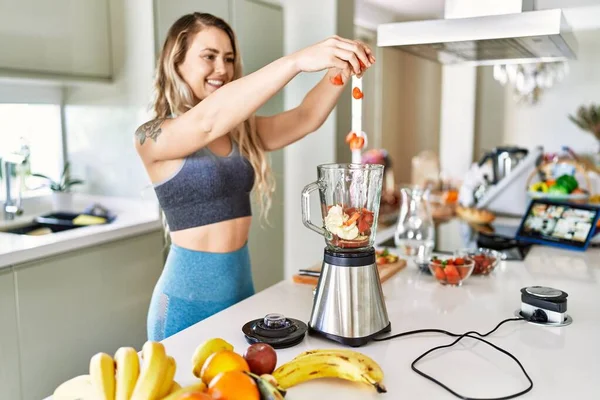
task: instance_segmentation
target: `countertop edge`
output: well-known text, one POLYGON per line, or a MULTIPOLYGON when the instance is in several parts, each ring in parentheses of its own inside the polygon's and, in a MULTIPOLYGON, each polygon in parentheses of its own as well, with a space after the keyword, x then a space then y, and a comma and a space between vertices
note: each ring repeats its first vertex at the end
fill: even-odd
POLYGON ((146 233, 162 229, 162 225, 160 220, 152 220, 119 227, 114 229, 101 232, 95 232, 53 243, 42 244, 34 248, 26 248, 0 256, 0 270, 20 264, 37 260, 46 257, 69 252, 96 245, 110 242, 124 238, 146 233))

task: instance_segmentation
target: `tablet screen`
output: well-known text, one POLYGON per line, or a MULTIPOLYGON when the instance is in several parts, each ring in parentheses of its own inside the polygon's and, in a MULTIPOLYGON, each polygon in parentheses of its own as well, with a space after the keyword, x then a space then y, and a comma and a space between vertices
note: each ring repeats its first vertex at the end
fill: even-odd
POLYGON ((600 209, 591 207, 565 203, 556 203, 548 201, 534 200, 531 204, 519 230, 518 235, 519 239, 535 239, 536 242, 549 242, 582 249, 586 248, 587 244, 592 232, 594 231, 596 222, 600 209))

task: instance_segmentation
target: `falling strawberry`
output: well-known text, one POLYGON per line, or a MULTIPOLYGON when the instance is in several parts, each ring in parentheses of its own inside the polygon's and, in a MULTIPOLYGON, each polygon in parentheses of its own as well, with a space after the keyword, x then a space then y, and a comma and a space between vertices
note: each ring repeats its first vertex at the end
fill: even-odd
POLYGON ((357 87, 354 87, 352 93, 353 98, 358 100, 363 98, 363 94, 361 90, 357 87))
POLYGON ((363 148, 365 141, 363 137, 358 137, 357 135, 357 137, 350 141, 350 149, 353 150, 359 150, 363 148))
POLYGON ((356 133, 352 131, 346 136, 345 140, 349 145, 353 139, 357 138, 357 134, 356 133))
POLYGON ((330 78, 330 82, 334 85, 339 86, 343 85, 343 81, 341 73, 335 76, 330 78))

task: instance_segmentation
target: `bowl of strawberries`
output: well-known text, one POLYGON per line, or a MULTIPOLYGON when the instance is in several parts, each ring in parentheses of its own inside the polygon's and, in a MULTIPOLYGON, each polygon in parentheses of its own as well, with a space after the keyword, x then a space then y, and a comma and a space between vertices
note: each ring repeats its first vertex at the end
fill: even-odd
POLYGON ((460 257, 442 259, 436 256, 433 256, 429 264, 429 269, 436 280, 443 285, 456 286, 461 286, 464 281, 472 274, 475 264, 475 263, 472 259, 460 257))

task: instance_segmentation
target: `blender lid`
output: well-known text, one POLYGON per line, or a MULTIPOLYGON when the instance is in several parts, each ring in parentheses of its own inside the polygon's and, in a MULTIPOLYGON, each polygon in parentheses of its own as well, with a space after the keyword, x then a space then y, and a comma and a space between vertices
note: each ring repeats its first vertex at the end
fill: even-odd
POLYGON ((248 343, 265 343, 270 345, 276 349, 291 347, 301 342, 304 338, 308 328, 304 322, 292 318, 288 318, 281 314, 275 313, 271 313, 262 318, 256 319, 248 322, 241 328, 248 343))

